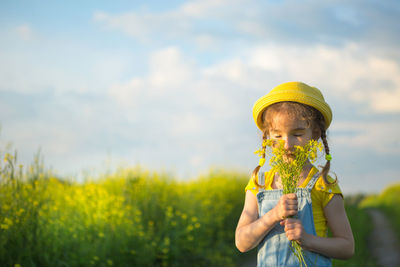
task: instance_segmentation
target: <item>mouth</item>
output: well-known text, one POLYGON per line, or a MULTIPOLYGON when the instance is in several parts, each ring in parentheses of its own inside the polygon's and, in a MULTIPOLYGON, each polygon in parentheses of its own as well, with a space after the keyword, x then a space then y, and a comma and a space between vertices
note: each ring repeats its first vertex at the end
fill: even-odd
POLYGON ((284 154, 284 157, 289 160, 294 160, 296 157, 295 153, 291 152, 288 152, 284 154))
POLYGON ((289 157, 294 157, 295 156, 295 152, 293 151, 287 150, 289 151, 286 151, 285 155, 289 157))

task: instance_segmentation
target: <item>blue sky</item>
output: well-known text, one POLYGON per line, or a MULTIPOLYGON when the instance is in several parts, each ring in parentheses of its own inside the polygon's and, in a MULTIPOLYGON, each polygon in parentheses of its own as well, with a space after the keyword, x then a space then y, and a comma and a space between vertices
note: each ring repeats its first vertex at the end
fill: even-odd
POLYGON ((0 6, 0 139, 3 150, 10 141, 18 152, 20 161, 26 165, 40 148, 46 164, 62 176, 81 176, 83 172, 94 174, 121 166, 142 166, 154 171, 164 170, 184 179, 195 177, 215 167, 251 172, 259 160, 253 153, 260 145, 260 135, 253 121, 251 111, 254 102, 278 84, 288 81, 302 81, 320 88, 333 110, 334 118, 328 133, 333 159, 333 168, 345 193, 366 192, 379 192, 389 184, 399 181, 400 131, 400 25, 398 21, 400 5, 397 1, 280 1, 203 0, 199 1, 111 1, 69 1, 65 3, 50 1, 1 1, 0 6))

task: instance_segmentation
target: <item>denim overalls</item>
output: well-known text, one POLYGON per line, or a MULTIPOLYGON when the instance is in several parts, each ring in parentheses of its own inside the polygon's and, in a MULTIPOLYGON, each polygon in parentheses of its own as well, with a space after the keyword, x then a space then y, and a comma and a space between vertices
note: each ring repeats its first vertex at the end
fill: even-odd
MULTIPOLYGON (((257 266, 260 267, 266 266, 271 267, 283 266, 282 267, 294 266, 299 267, 299 261, 294 255, 290 247, 291 245, 285 234, 284 227, 277 223, 268 233, 258 246, 258 251, 257 266)), ((318 179, 319 173, 314 175, 305 188, 297 188, 298 208, 297 218, 301 220, 305 231, 310 234, 316 235, 312 209, 311 190, 318 179)), ((257 195, 259 218, 270 210, 275 207, 283 193, 283 189, 270 190, 266 190, 261 187, 257 195)), ((306 261, 307 267, 322 266, 332 266, 331 259, 320 254, 309 251, 303 250, 303 255, 306 261)), ((265 181, 264 172, 260 172, 258 181, 260 185, 264 185, 265 181)))

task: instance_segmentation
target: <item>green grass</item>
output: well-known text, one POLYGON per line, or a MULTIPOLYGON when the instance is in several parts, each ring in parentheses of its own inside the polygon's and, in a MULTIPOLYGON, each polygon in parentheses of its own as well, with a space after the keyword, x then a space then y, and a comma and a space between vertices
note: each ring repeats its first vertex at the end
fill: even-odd
POLYGON ((15 171, 16 160, 8 155, 5 165, 0 168, 0 266, 67 266, 235 266, 239 255, 234 242, 234 232, 243 205, 244 193, 243 189, 247 181, 247 176, 233 172, 213 171, 202 177, 186 182, 180 182, 167 175, 135 169, 125 169, 99 179, 82 183, 63 181, 44 171, 38 160, 26 171, 15 171))
POLYGON ((351 225, 355 242, 355 254, 351 259, 347 260, 333 260, 333 266, 354 267, 362 266, 365 267, 370 267, 377 266, 369 251, 368 244, 368 238, 369 234, 373 227, 369 218, 365 210, 359 207, 359 203, 365 197, 360 195, 354 195, 356 196, 345 197, 345 207, 347 215, 351 225))
POLYGON ((387 187, 381 194, 377 195, 372 195, 367 197, 360 203, 361 207, 366 208, 377 208, 383 211, 389 220, 393 228, 396 233, 397 239, 400 240, 400 184, 394 184, 387 187))

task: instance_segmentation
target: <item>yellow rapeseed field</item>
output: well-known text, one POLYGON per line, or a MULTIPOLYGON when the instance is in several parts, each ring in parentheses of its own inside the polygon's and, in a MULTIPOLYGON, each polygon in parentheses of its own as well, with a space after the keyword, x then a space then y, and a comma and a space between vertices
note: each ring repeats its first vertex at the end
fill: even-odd
POLYGON ((110 175, 91 181, 80 183, 58 178, 45 170, 38 157, 26 171, 20 165, 16 171, 17 162, 13 156, 7 153, 1 166, 0 203, 0 266, 7 266, 234 266, 238 255, 234 242, 234 231, 240 214, 244 196, 243 190, 248 178, 244 175, 233 172, 212 171, 204 177, 185 182, 179 182, 167 175, 141 170, 137 168, 120 170, 110 175))

